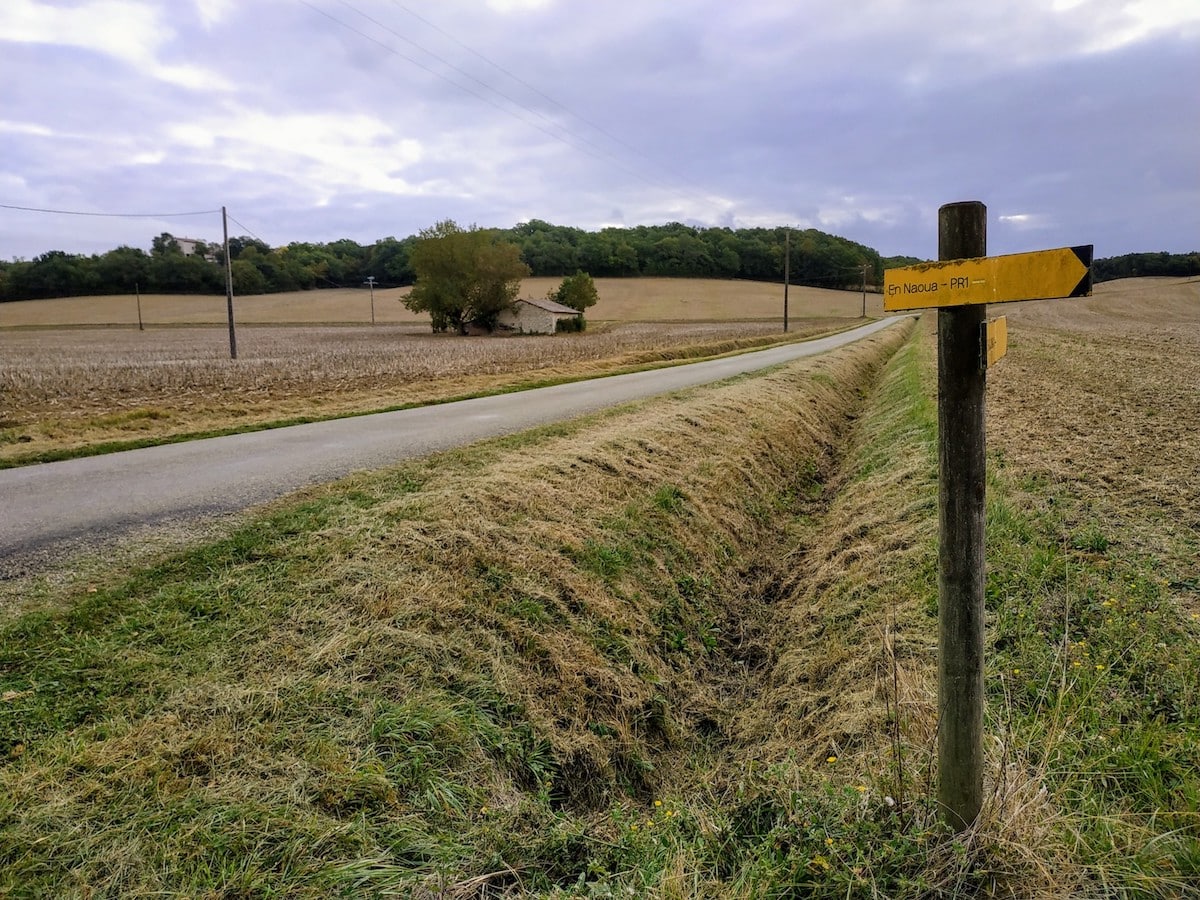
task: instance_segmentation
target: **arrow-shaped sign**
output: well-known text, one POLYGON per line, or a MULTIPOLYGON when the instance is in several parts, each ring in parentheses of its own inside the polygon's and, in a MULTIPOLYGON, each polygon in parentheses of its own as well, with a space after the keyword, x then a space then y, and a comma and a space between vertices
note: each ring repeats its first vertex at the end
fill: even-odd
POLYGON ((1093 246, 1088 245, 1002 256, 928 263, 885 271, 884 306, 885 311, 1044 299, 1090 296, 1092 285, 1091 269, 1093 246))

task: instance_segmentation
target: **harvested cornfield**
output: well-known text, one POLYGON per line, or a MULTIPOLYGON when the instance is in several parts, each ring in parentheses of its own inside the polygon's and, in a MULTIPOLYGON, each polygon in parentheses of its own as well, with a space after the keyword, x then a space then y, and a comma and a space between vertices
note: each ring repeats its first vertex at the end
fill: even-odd
POLYGON ((237 360, 231 360, 225 331, 201 328, 0 330, 0 461, 36 458, 38 454, 77 450, 108 442, 145 441, 371 411, 603 374, 763 346, 846 327, 845 320, 811 319, 793 324, 786 337, 778 325, 763 322, 631 324, 554 337, 462 337, 418 332, 406 327, 265 327, 240 329, 237 360))

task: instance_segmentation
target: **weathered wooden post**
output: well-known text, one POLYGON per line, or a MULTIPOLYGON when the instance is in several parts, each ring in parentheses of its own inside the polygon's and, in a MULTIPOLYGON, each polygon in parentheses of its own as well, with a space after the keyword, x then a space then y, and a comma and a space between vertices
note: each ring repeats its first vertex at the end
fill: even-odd
MULTIPOLYGON (((980 812, 983 793, 983 675, 985 539, 985 402, 986 372, 980 356, 980 336, 986 313, 985 303, 938 308, 939 596, 939 802, 947 822, 958 830, 971 826, 980 812)), ((973 201, 944 205, 939 211, 939 261, 986 257, 986 206, 973 201)))
POLYGON ((938 797, 944 820, 958 831, 972 826, 980 812, 983 794, 983 661, 985 564, 985 497, 986 469, 984 421, 986 369, 1005 355, 1007 348, 1006 318, 985 322, 986 304, 1091 295, 1092 245, 1088 245, 986 258, 986 207, 978 201, 947 204, 939 211, 939 261, 884 272, 884 310, 893 311, 934 307, 938 309, 939 611, 939 668, 938 797))

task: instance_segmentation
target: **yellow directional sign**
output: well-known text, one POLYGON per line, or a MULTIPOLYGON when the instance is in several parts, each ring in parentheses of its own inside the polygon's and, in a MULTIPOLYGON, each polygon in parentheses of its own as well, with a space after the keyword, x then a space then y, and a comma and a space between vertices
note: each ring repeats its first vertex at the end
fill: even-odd
POLYGON ((934 262, 885 271, 883 308, 887 311, 1043 299, 1090 296, 1092 283, 1091 269, 1093 246, 1075 247, 983 258, 934 262))
POLYGON ((989 368, 1006 355, 1008 344, 1007 320, 1005 315, 985 323, 985 330, 984 346, 986 365, 989 368))

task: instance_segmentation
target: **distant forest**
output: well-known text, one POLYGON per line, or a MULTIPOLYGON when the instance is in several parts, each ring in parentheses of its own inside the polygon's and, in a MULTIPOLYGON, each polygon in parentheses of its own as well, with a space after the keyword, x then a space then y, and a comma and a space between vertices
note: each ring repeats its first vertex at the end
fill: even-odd
MULTIPOLYGON (((696 228, 681 224, 602 229, 596 233, 535 220, 497 231, 500 237, 517 245, 534 276, 565 276, 581 271, 596 277, 655 276, 783 281, 786 228, 696 228)), ((165 232, 154 239, 150 252, 124 246, 100 255, 76 255, 53 250, 28 261, 0 262, 0 301, 101 294, 150 293, 225 293, 223 249, 219 244, 197 246, 186 254, 177 237, 165 232)), ((408 259, 416 237, 382 239, 366 247, 346 238, 329 243, 294 243, 274 248, 251 236, 229 239, 235 294, 242 295, 336 287, 358 287, 371 277, 381 287, 410 285, 415 278, 408 259)), ((793 284, 837 288, 861 286, 865 264, 869 285, 882 279, 883 263, 875 249, 809 228, 790 232, 790 279, 793 284)))
POLYGON ((1099 282, 1130 277, 1163 276, 1174 276, 1183 277, 1200 275, 1200 252, 1193 252, 1185 254, 1172 254, 1163 252, 1155 253, 1136 253, 1096 260, 1093 264, 1093 282, 1099 282))
MULTIPOLYGON (((534 276, 566 276, 581 270, 595 277, 659 276, 783 281, 786 228, 696 228, 678 223, 590 231, 534 220, 497 233, 518 246, 534 276)), ((188 254, 176 236, 164 232, 153 240, 150 252, 124 246, 100 255, 78 255, 53 250, 28 261, 0 261, 0 301, 134 292, 222 294, 225 289, 222 246, 199 244, 188 254)), ((234 291, 240 295, 363 285, 371 277, 379 287, 410 285, 415 280, 408 257, 417 237, 386 238, 364 246, 348 238, 324 244, 297 242, 274 248, 251 236, 230 238, 234 291)), ((881 283, 883 269, 913 264, 921 260, 903 256, 882 258, 873 248, 813 229, 791 230, 789 276, 792 284, 834 288, 857 288, 862 284, 864 264, 869 286, 881 283)), ((1096 282, 1131 276, 1187 276, 1200 274, 1200 253, 1174 254, 1165 253, 1135 253, 1094 261, 1093 275, 1096 282)))

